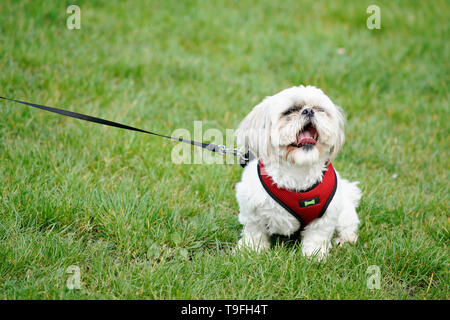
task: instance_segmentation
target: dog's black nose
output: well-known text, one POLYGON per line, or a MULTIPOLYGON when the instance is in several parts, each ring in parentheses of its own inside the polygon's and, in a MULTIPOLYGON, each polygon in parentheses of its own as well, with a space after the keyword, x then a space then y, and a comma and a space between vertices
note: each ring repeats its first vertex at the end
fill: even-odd
POLYGON ((302 115, 306 115, 305 116, 310 118, 314 116, 314 110, 311 108, 305 108, 301 113, 302 115))

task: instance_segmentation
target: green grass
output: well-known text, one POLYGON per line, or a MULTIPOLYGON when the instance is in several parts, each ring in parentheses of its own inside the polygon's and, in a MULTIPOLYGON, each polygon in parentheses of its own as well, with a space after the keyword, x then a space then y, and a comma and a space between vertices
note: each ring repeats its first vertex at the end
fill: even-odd
POLYGON ((304 258, 298 246, 278 245, 264 254, 230 254, 240 235, 234 189, 242 171, 238 165, 177 165, 171 162, 171 152, 176 143, 163 139, 69 119, 0 100, 0 298, 7 299, 179 299, 183 298, 296 299, 449 299, 449 191, 448 184, 449 158, 449 1, 248 1, 23 1, 3 0, 0 6, 0 96, 66 108, 170 135, 176 128, 193 129, 193 120, 203 120, 205 128, 232 129, 259 100, 292 85, 309 84, 318 86, 347 111, 347 142, 334 164, 343 177, 359 181, 364 194, 359 210, 361 221, 358 244, 334 248, 326 262, 314 263, 304 258), (81 7, 81 30, 66 29, 66 6, 76 3, 81 7), (375 3, 381 7, 381 30, 366 29, 367 6, 375 3), (66 270, 72 264, 81 268, 82 289, 68 290, 66 270), (368 290, 366 269, 373 264, 381 269, 381 290, 368 290))

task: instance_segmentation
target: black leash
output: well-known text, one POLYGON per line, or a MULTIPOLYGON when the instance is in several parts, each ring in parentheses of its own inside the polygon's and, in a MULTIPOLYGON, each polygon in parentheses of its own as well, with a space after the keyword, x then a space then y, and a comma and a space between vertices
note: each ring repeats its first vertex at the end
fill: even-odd
POLYGON ((168 136, 148 131, 111 121, 87 115, 69 111, 52 107, 16 100, 0 96, 0 99, 6 100, 22 104, 69 117, 100 124, 118 128, 140 132, 165 138, 185 143, 204 148, 212 152, 217 152, 223 155, 231 153, 235 156, 239 157, 239 162, 244 168, 246 164, 255 157, 250 152, 244 153, 236 149, 230 149, 223 145, 210 144, 168 136))

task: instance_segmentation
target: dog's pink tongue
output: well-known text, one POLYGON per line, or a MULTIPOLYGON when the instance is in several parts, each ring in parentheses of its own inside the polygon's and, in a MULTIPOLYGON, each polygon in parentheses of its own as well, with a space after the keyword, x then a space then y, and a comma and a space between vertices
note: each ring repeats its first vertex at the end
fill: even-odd
POLYGON ((315 136, 317 131, 312 127, 299 133, 297 137, 297 145, 300 146, 306 144, 316 144, 315 136))

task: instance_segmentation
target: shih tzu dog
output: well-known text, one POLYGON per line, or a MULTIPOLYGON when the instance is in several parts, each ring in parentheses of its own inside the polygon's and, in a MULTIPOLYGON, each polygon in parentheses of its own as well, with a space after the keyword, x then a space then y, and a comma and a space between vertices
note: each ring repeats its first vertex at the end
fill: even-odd
POLYGON ((344 143, 344 118, 341 108, 335 105, 322 90, 312 86, 299 86, 286 89, 273 96, 267 97, 250 112, 243 120, 236 131, 237 143, 249 149, 257 157, 245 167, 241 180, 236 186, 236 195, 239 206, 238 220, 243 226, 243 232, 237 248, 249 248, 259 251, 270 247, 270 236, 276 234, 287 236, 299 234, 301 238, 302 253, 306 256, 315 256, 321 259, 327 256, 332 245, 332 238, 336 231, 335 244, 356 243, 359 220, 356 211, 362 193, 357 186, 358 182, 350 182, 340 177, 331 164, 344 143))

